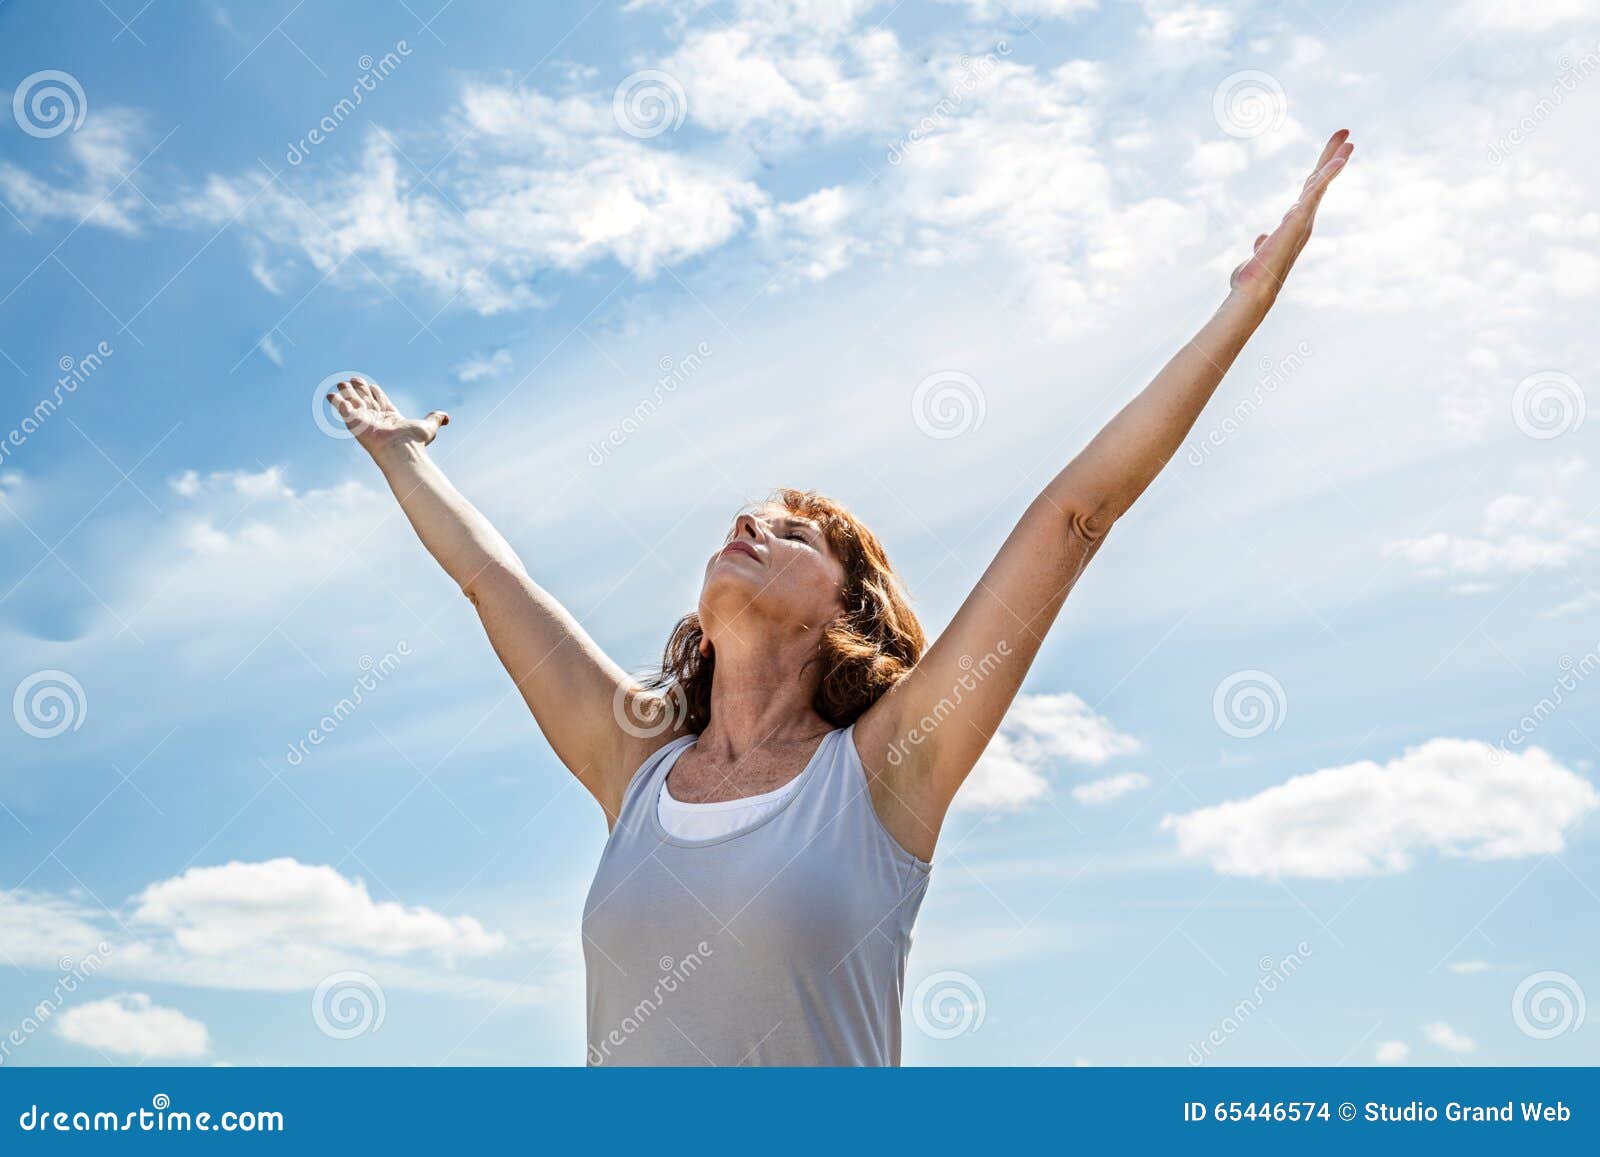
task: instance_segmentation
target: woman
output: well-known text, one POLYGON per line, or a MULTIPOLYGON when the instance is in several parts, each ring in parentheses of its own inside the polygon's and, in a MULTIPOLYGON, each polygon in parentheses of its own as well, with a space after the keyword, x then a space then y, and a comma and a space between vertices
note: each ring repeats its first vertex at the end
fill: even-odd
POLYGON ((374 384, 342 381, 329 399, 379 466, 423 543, 476 607, 491 642, 559 758, 601 805, 611 829, 583 914, 591 1064, 898 1064, 901 997, 910 934, 947 808, 999 725, 1067 595, 1111 528, 1175 453, 1239 351, 1263 319, 1310 234, 1319 201, 1354 149, 1343 130, 1332 136, 1294 206, 1232 276, 1229 296, 1208 323, 1034 500, 943 634, 928 648, 878 540, 841 506, 816 494, 787 490, 740 516, 707 564, 697 611, 677 624, 659 677, 641 686, 605 655, 572 616, 530 578, 510 546, 444 477, 425 452, 448 415, 406 420, 374 384))

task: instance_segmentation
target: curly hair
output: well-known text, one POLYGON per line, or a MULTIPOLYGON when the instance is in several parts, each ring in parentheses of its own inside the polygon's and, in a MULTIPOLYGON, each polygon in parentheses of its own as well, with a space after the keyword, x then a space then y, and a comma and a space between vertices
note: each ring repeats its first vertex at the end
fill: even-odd
MULTIPOLYGON (((817 523, 844 569, 843 610, 824 628, 816 660, 824 671, 812 704, 820 716, 835 727, 848 727, 913 667, 925 649, 926 639, 900 581, 877 537, 842 505, 814 491, 780 488, 771 493, 768 502, 817 523)), ((703 631, 698 615, 692 612, 678 621, 666 644, 660 669, 645 680, 645 686, 682 696, 683 726, 688 732, 701 733, 710 722, 715 655, 701 655, 703 631)))

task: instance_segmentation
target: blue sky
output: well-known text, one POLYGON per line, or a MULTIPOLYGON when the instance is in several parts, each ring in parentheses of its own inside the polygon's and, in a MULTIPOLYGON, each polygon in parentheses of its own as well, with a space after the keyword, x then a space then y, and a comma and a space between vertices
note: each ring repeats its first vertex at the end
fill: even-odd
POLYGON ((1592 314, 1600 279, 1592 133, 1600 58, 1591 3, 1240 4, 966 0, 901 6, 844 0, 605 4, 9 4, 0 5, 0 237, 0 688, 15 699, 0 741, 0 1003, 4 1063, 580 1063, 583 1053, 579 909, 605 830, 512 694, 467 605, 416 545, 361 452, 314 420, 320 381, 350 369, 376 377, 403 407, 451 411, 438 458, 619 663, 645 667, 694 596, 700 560, 740 504, 779 484, 817 487, 852 505, 884 538, 931 630, 941 627, 1034 493, 1206 317, 1249 239, 1275 222, 1328 131, 1349 126, 1360 144, 1281 303, 1236 365, 1188 446, 1097 557, 947 828, 910 962, 905 1059, 931 1064, 1596 1063, 1598 1037, 1576 1021, 1583 990, 1599 994, 1600 549, 1592 314))

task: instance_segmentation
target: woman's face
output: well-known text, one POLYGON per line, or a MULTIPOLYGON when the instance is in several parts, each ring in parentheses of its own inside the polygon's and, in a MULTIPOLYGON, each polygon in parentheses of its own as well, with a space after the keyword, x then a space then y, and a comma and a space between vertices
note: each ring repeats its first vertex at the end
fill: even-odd
POLYGON ((757 631, 765 626, 818 632, 841 611, 845 573, 820 524, 777 505, 767 504, 739 514, 723 544, 708 560, 698 612, 707 637, 715 644, 724 634, 737 639, 742 623, 757 631))

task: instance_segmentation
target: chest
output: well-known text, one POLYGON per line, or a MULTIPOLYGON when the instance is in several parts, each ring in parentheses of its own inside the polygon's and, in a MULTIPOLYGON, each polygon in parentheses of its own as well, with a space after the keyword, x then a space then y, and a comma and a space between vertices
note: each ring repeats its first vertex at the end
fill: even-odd
POLYGON ((783 787, 804 771, 819 742, 813 741, 805 744, 756 749, 736 759, 715 756, 692 747, 675 760, 668 777, 670 792, 675 799, 685 803, 718 803, 767 793, 783 787))

